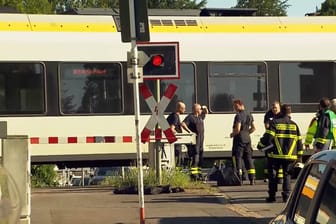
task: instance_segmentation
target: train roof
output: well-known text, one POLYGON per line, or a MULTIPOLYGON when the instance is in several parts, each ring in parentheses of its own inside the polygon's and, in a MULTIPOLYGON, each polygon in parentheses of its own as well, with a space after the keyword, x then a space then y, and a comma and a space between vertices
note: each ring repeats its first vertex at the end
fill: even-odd
MULTIPOLYGON (((149 16, 149 24, 150 32, 167 33, 305 33, 336 33, 336 17, 330 16, 296 17, 271 17, 243 16, 239 17, 231 16, 227 17, 195 16, 183 15, 185 16, 171 16, 158 15, 154 14, 149 16)), ((57 15, 51 14, 47 15, 37 14, 28 14, 0 13, 0 31, 10 31, 63 32, 120 32, 119 15, 89 15, 57 15)))
MULTIPOLYGON (((257 8, 204 8, 202 9, 148 9, 148 15, 151 16, 195 16, 193 17, 202 16, 256 16, 257 8)), ((119 10, 114 8, 115 9, 105 8, 74 8, 66 11, 62 14, 83 15, 119 15, 119 10)))

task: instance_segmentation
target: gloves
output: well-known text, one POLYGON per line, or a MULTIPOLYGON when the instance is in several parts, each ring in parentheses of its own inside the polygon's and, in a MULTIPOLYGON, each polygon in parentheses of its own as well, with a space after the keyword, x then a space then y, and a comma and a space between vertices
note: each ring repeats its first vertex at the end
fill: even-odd
POLYGON ((257 149, 260 150, 264 148, 265 147, 260 141, 257 146, 257 149))
POLYGON ((302 163, 302 157, 303 156, 299 155, 298 154, 297 159, 295 163, 302 163))

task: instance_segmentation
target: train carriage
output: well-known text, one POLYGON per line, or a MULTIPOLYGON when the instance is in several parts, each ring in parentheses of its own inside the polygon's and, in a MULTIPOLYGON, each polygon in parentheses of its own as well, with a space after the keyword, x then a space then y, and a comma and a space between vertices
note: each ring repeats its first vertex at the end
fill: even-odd
MULTIPOLYGON (((136 159, 136 151, 132 84, 127 83, 127 52, 131 48, 130 43, 122 43, 117 15, 42 15, 20 14, 0 14, 0 121, 8 121, 8 135, 28 135, 32 154, 32 162, 50 162, 77 163, 83 165, 89 165, 96 162, 111 161, 126 163, 136 159)), ((209 107, 210 112, 205 121, 205 158, 225 158, 231 156, 232 141, 229 137, 232 127, 234 112, 232 106, 233 99, 240 98, 244 101, 246 108, 252 112, 257 126, 257 131, 251 135, 254 147, 264 132, 263 116, 274 100, 292 104, 293 116, 304 135, 312 117, 316 111, 319 99, 324 96, 334 98, 336 90, 336 17, 221 17, 184 15, 180 15, 149 15, 149 22, 151 42, 178 42, 180 58, 180 79, 160 80, 161 93, 172 83, 178 86, 176 94, 165 113, 173 112, 176 100, 184 100, 190 113, 193 102, 198 102, 209 107)), ((140 104, 141 113, 140 126, 143 127, 150 115, 150 110, 142 98, 140 104)), ((146 80, 143 82, 155 92, 156 80, 146 80)), ((141 146, 147 159, 148 143, 141 146)))

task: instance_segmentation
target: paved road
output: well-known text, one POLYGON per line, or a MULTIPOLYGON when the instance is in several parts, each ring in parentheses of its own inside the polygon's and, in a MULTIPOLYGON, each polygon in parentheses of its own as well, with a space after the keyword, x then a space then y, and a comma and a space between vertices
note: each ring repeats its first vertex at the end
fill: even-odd
MULTIPOLYGON (((266 223, 280 211, 284 204, 279 202, 271 204, 263 203, 266 196, 266 185, 258 181, 258 184, 254 186, 249 185, 236 187, 219 187, 219 193, 213 194, 198 191, 179 193, 152 195, 145 195, 145 212, 146 224, 208 224, 231 223, 248 224, 252 223, 261 224, 266 223)), ((32 190, 32 211, 31 224, 98 224, 102 223, 121 224, 139 224, 139 210, 138 195, 121 195, 113 194, 111 189, 85 190, 80 189, 72 190, 57 190, 50 190, 52 191, 32 190)))

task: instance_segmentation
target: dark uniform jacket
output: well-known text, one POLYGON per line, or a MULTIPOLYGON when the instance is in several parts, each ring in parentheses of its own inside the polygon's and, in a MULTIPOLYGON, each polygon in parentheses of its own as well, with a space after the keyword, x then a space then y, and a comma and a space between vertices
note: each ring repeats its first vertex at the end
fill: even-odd
POLYGON ((280 118, 275 119, 270 123, 270 127, 266 131, 258 144, 258 149, 261 149, 267 146, 273 145, 267 152, 267 156, 271 158, 283 159, 292 160, 296 160, 302 157, 303 151, 302 138, 300 134, 299 128, 295 122, 291 120, 289 116, 285 116, 280 118))

